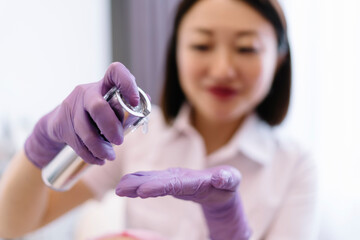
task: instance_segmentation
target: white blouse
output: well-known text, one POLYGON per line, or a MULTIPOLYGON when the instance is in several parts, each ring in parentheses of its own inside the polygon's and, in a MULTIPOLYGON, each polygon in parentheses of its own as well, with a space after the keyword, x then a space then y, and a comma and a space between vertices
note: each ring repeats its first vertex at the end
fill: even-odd
MULTIPOLYGON (((144 134, 139 130, 126 136, 124 143, 116 148, 117 159, 102 166, 94 166, 84 175, 83 180, 93 192, 97 198, 101 199, 108 190, 114 189, 122 176, 127 173, 150 170, 162 170, 173 167, 179 167, 195 169, 209 168, 218 165, 230 165, 237 168, 242 173, 242 179, 239 190, 247 217, 253 232, 251 239, 282 240, 307 240, 316 239, 317 229, 317 181, 316 168, 313 160, 293 142, 280 136, 269 126, 255 115, 249 116, 227 145, 207 157, 204 143, 200 135, 190 124, 190 110, 189 106, 183 106, 177 118, 172 126, 166 125, 160 109, 155 107, 150 115, 149 132, 144 134)), ((125 219, 127 228, 133 228, 150 230, 160 233, 172 240, 201 240, 209 238, 205 221, 200 207, 197 203, 176 199, 170 196, 150 199, 126 199, 125 219)))

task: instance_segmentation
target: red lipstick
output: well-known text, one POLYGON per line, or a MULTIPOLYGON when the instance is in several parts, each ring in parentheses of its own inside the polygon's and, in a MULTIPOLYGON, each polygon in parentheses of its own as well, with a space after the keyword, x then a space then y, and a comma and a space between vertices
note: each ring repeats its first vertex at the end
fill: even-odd
POLYGON ((225 99, 231 98, 237 94, 237 92, 236 90, 229 87, 215 86, 214 87, 210 87, 209 90, 210 93, 218 98, 225 99))

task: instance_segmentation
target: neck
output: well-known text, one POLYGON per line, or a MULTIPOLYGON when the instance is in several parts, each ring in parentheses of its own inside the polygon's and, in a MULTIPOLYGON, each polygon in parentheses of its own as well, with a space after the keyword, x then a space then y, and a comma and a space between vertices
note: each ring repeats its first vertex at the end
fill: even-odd
POLYGON ((195 128, 199 133, 202 137, 204 141, 206 149, 206 154, 209 155, 222 147, 227 144, 241 124, 242 124, 245 117, 231 121, 210 121, 199 115, 193 114, 192 118, 192 122, 195 128))

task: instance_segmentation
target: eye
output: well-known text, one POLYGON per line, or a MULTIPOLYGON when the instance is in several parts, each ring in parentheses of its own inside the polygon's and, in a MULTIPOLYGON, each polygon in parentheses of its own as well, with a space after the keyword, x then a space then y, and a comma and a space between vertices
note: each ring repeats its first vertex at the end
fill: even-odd
POLYGON ((257 53, 258 51, 259 50, 253 47, 237 47, 236 50, 238 53, 244 53, 246 54, 257 53))
POLYGON ((210 45, 202 44, 193 44, 195 45, 191 45, 191 48, 194 50, 201 52, 205 52, 209 50, 210 50, 211 46, 210 45))

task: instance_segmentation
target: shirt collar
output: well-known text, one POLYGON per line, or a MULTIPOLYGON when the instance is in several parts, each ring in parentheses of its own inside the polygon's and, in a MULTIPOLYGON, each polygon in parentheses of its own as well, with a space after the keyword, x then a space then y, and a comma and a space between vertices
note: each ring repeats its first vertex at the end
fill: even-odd
MULTIPOLYGON (((240 128, 236 132, 228 144, 218 151, 232 152, 234 151, 240 153, 245 156, 249 159, 263 165, 267 164, 273 157, 275 153, 276 149, 276 143, 273 134, 273 128, 263 121, 255 113, 248 116, 240 128)), ((193 127, 191 124, 190 117, 191 108, 188 104, 184 104, 181 108, 174 122, 173 126, 178 132, 183 133, 187 133, 199 135, 197 131, 193 127)), ((213 155, 218 155, 216 151, 213 155)))

